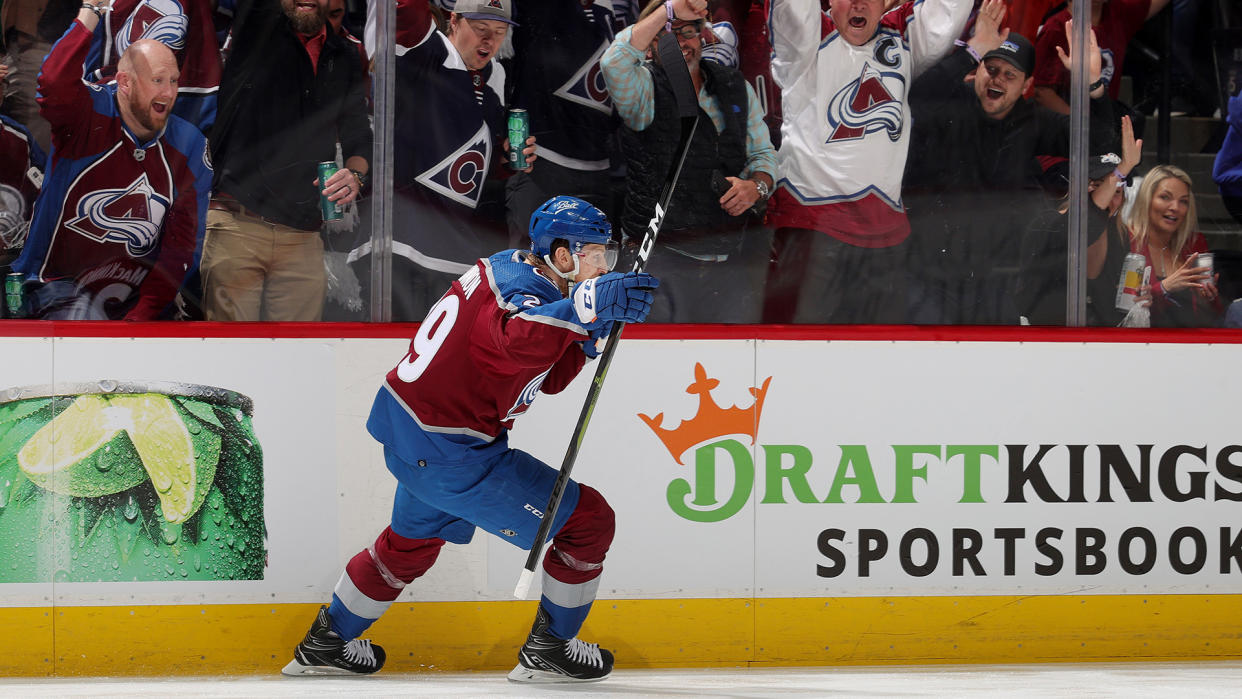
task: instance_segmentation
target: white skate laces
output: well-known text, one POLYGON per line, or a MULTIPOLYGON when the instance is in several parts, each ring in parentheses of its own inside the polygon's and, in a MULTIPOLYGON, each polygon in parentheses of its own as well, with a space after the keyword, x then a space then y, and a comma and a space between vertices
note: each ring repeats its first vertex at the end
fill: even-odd
POLYGON ((372 667, 377 664, 374 652, 372 648, 370 640, 364 639, 355 639, 347 642, 344 646, 343 652, 345 659, 352 663, 361 664, 372 667))
POLYGON ((582 664, 588 664, 595 667, 603 667, 603 662, 598 644, 584 642, 575 637, 566 642, 565 651, 570 660, 582 664))

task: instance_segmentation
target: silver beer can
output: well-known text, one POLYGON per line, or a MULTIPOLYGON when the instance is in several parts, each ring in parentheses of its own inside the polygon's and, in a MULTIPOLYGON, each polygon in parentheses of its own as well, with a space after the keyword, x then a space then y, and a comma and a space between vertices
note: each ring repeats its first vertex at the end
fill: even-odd
POLYGON ((1207 277, 1203 279, 1203 283, 1214 282, 1213 278, 1214 272, 1214 255, 1210 252, 1199 253, 1197 260, 1198 269, 1205 269, 1208 273, 1207 277))

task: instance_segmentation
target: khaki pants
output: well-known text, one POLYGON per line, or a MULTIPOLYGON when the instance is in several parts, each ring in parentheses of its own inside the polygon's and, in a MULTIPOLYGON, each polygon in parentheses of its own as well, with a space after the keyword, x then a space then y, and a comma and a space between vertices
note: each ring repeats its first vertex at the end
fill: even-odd
POLYGON ((322 241, 318 232, 299 230, 243 213, 211 209, 207 211, 206 234, 200 267, 204 291, 203 305, 206 320, 269 321, 319 321, 322 315, 326 286, 322 241))

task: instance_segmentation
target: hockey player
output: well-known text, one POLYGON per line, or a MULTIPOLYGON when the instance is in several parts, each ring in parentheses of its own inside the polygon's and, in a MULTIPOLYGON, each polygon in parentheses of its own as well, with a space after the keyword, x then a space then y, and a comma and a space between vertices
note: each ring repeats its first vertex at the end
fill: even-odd
MULTIPOLYGON (((444 542, 467 544, 478 526, 525 550, 531 547, 558 471, 507 444, 507 431, 540 392, 557 393, 572 381, 614 321, 641 322, 647 317, 658 280, 644 273, 609 273, 618 252, 605 214, 581 199, 561 195, 548 201, 530 217, 531 251, 507 250, 477 261, 432 307, 401 362, 389 373, 375 400, 366 427, 383 446, 387 467, 399 481, 390 524, 369 548, 352 557, 336 586, 330 606, 322 607, 284 674, 370 674, 382 668, 386 656, 380 647, 358 638, 397 598, 404 587, 431 568, 444 542)), ((534 624, 509 679, 524 682, 600 681, 612 672, 613 654, 575 637, 595 598, 604 558, 614 535, 613 512, 598 491, 570 480, 552 526, 553 540, 544 558, 541 599, 534 624)))

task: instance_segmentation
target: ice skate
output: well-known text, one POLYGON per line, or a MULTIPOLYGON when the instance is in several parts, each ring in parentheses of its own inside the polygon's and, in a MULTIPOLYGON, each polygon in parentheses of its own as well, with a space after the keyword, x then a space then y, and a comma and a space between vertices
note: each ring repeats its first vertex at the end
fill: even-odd
POLYGON ((575 638, 566 640, 555 637, 545 631, 550 623, 547 615, 541 606, 530 634, 519 652, 519 664, 507 675, 510 681, 532 683, 566 683, 599 681, 607 678, 613 669, 614 657, 610 651, 599 648, 598 644, 587 643, 575 638))
POLYGON ((380 646, 372 644, 369 640, 357 639, 346 642, 331 629, 327 606, 321 606, 317 618, 301 643, 296 646, 293 659, 281 670, 284 675, 360 675, 376 673, 385 663, 385 653, 380 646))

